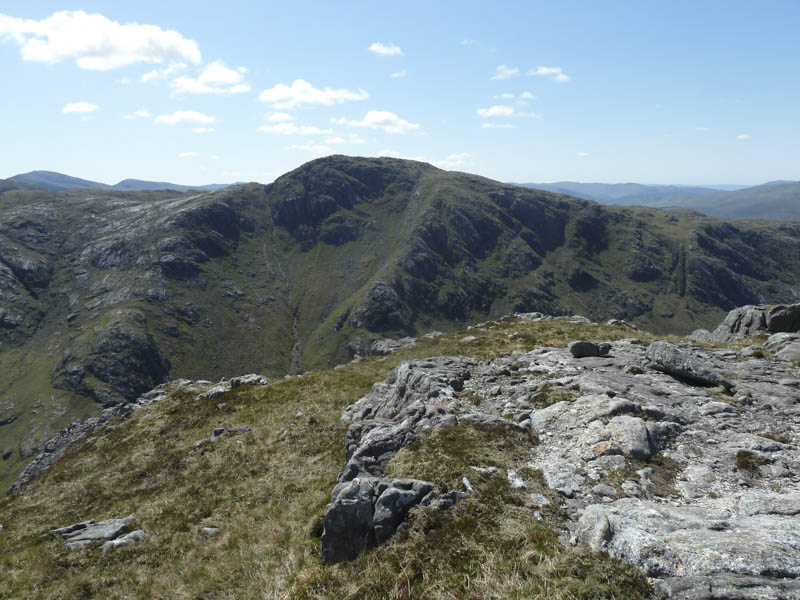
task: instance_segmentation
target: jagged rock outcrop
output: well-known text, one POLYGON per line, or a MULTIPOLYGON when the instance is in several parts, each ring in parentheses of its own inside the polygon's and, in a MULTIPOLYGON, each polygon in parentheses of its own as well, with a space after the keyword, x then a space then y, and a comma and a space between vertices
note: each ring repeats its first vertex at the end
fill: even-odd
MULTIPOLYGON (((682 599, 739 598, 790 598, 800 588, 797 558, 800 545, 800 464, 797 441, 800 430, 800 373, 797 366, 770 353, 709 349, 694 344, 657 341, 649 345, 634 338, 608 343, 605 355, 545 347, 480 362, 455 356, 405 362, 366 396, 347 409, 342 418, 350 424, 346 444, 346 464, 327 510, 323 554, 327 560, 344 560, 379 542, 375 527, 377 493, 388 461, 401 447, 430 435, 438 427, 492 422, 532 433, 529 461, 518 464, 489 466, 506 470, 516 487, 524 487, 523 467, 538 469, 554 493, 565 520, 553 524, 576 543, 584 543, 644 569, 666 596, 682 599)), ((775 334, 771 348, 786 348, 797 341, 792 334, 775 334)), ((407 494, 408 504, 428 505, 418 494, 407 494)), ((536 493, 533 500, 543 506, 551 501, 536 493)))
POLYGON ((699 329, 693 332, 690 337, 704 341, 723 343, 768 333, 791 332, 800 332, 800 303, 788 305, 747 305, 731 310, 723 321, 713 332, 703 329, 699 329))
POLYGON ((468 410, 453 404, 457 393, 462 391, 477 361, 460 357, 440 357, 405 363, 394 369, 385 382, 376 383, 370 393, 346 409, 341 419, 350 424, 346 438, 346 463, 325 512, 325 522, 322 540, 322 557, 325 562, 335 562, 354 558, 364 549, 385 541, 402 525, 409 510, 417 505, 448 509, 472 490, 465 485, 465 492, 454 490, 440 495, 429 482, 412 479, 394 479, 384 476, 389 460, 401 449, 431 434, 436 428, 464 423, 504 426, 520 430, 525 427, 499 416, 468 410))

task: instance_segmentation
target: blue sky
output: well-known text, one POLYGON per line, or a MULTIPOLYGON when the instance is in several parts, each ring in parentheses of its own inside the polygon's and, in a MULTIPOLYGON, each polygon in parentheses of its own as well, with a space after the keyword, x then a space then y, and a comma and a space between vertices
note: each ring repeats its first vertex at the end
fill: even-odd
POLYGON ((540 2, 262 2, 85 2, 78 4, 5 0, 0 6, 0 110, 0 178, 40 168, 109 183, 129 177, 192 184, 249 180, 266 182, 308 160, 331 153, 418 158, 445 168, 472 172, 505 181, 580 181, 700 184, 755 184, 773 179, 800 179, 800 1, 540 2))

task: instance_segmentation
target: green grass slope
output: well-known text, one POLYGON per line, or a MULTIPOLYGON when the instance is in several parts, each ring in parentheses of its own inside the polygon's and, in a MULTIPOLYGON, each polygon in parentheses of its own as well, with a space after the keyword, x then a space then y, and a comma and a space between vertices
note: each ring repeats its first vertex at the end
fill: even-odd
MULTIPOLYGON (((449 512, 415 511, 411 530, 352 562, 325 567, 319 555, 322 513, 342 465, 345 429, 339 420, 342 411, 404 359, 445 354, 465 354, 481 359, 544 345, 563 346, 573 339, 614 340, 631 335, 628 328, 575 324, 564 321, 526 322, 508 319, 469 331, 478 339, 467 345, 459 343, 464 331, 422 341, 415 347, 387 357, 361 359, 338 369, 317 371, 301 377, 274 380, 265 386, 242 387, 214 400, 194 399, 203 388, 187 389, 135 412, 128 420, 97 431, 72 446, 58 463, 16 494, 0 499, 0 572, 0 598, 53 599, 96 598, 112 599, 355 598, 515 598, 550 599, 651 598, 648 582, 638 571, 585 548, 561 545, 556 534, 561 518, 557 511, 543 511, 544 521, 535 519, 528 495, 532 490, 551 495, 535 472, 525 473, 526 480, 541 482, 526 492, 511 489, 505 478, 470 475, 477 493, 449 512), (140 544, 105 554, 96 546, 72 552, 49 530, 90 518, 97 519, 135 515, 135 526, 148 532, 140 544), (227 437, 210 445, 194 446, 217 426, 254 428, 251 433, 227 437), (199 530, 204 526, 220 527, 218 537, 204 537, 199 530)), ((390 467, 395 474, 426 473, 441 486, 457 482, 467 467, 487 459, 502 466, 525 458, 535 440, 465 427, 442 433, 400 453, 390 467)))

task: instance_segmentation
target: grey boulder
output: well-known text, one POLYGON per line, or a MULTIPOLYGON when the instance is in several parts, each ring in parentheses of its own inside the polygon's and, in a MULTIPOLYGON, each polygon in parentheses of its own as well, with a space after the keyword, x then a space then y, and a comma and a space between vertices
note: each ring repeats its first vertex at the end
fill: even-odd
POLYGON ((733 384, 714 371, 701 360, 694 357, 668 342, 659 340, 651 343, 648 347, 646 353, 646 358, 652 368, 678 378, 683 379, 702 385, 715 387, 721 386, 729 390, 733 388, 733 384))

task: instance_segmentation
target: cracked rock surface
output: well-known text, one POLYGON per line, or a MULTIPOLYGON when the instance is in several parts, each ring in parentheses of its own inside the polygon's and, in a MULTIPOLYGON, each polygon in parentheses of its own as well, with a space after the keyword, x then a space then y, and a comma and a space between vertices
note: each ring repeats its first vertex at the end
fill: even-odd
POLYGON ((438 427, 476 423, 497 423, 538 434, 540 442, 531 448, 527 464, 496 465, 510 472, 527 466, 541 471, 548 486, 557 492, 566 521, 559 523, 563 539, 586 544, 641 568, 668 597, 687 599, 714 598, 799 598, 800 588, 800 367, 780 354, 797 341, 793 334, 776 334, 768 351, 707 349, 693 343, 647 345, 634 338, 609 343, 607 354, 546 347, 502 356, 485 363, 457 356, 404 362, 368 394, 346 410, 342 419, 349 423, 346 447, 346 464, 327 511, 323 556, 336 536, 333 526, 359 532, 336 557, 341 561, 388 537, 412 504, 426 504, 436 492, 415 479, 405 484, 410 493, 392 492, 400 511, 391 517, 391 526, 377 534, 375 516, 388 514, 379 498, 391 484, 381 479, 389 460, 400 448, 425 437, 438 427))

